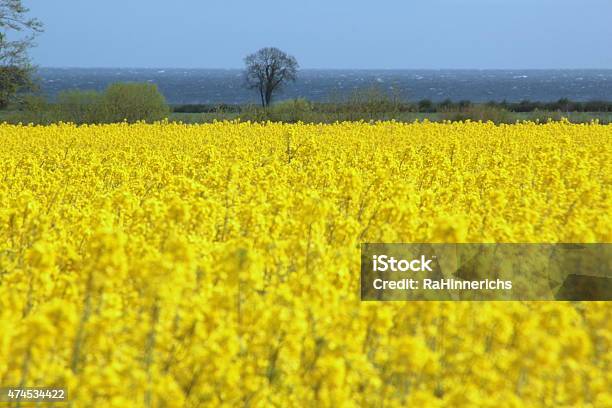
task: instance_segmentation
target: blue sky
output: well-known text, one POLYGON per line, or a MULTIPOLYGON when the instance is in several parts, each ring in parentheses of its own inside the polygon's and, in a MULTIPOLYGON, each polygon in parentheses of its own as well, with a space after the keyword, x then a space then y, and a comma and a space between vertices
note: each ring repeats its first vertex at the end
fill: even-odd
POLYGON ((44 22, 46 31, 37 39, 38 47, 32 51, 33 62, 41 66, 66 67, 174 67, 197 68, 240 68, 244 55, 264 46, 276 46, 294 55, 303 68, 375 68, 390 69, 415 68, 612 68, 612 0, 425 0, 417 2, 406 0, 314 0, 302 1, 262 0, 258 1, 236 0, 95 0, 23 0, 33 14, 44 22))

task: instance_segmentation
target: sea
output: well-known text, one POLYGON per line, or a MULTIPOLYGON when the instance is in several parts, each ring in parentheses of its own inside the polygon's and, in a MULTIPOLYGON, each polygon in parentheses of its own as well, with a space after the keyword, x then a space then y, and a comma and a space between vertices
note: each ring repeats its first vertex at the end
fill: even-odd
MULTIPOLYGON (((517 102, 522 100, 541 101, 555 101, 562 98, 578 101, 603 100, 612 101, 612 70, 400 70, 346 70, 304 69, 299 72, 297 81, 286 85, 278 94, 277 99, 305 98, 314 101, 339 102, 356 91, 374 87, 407 101, 418 101, 424 99, 439 101, 449 99, 454 101, 469 100, 474 102, 501 101, 517 102)), ((59 92, 67 90, 102 90, 114 82, 147 82, 156 83, 170 104, 241 104, 258 102, 258 93, 246 88, 242 71, 238 69, 114 68, 39 68, 38 73, 42 93, 53 100, 59 92)))

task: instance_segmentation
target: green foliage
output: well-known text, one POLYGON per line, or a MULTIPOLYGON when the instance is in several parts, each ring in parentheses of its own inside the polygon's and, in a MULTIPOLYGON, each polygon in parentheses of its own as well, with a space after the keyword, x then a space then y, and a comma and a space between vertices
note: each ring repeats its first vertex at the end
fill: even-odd
POLYGON ((425 99, 418 102, 418 111, 420 112, 429 113, 436 112, 436 109, 433 102, 429 99, 425 99))
MULTIPOLYGON (((564 117, 570 116, 566 113, 563 113, 559 111, 541 111, 536 109, 536 110, 526 113, 525 119, 535 122, 542 123, 546 123, 550 121, 560 121, 564 117)), ((574 115, 569 117, 575 122, 581 122, 583 123, 588 122, 593 118, 582 114, 578 114, 583 116, 574 115)))
POLYGON ((511 123, 524 120, 543 122, 567 117, 574 122, 588 122, 596 119, 603 123, 609 123, 612 119, 612 102, 599 101, 579 102, 564 100, 553 102, 537 102, 523 101, 515 103, 491 101, 485 104, 476 104, 464 100, 456 102, 449 99, 439 102, 424 100, 417 103, 400 100, 396 95, 382 88, 374 87, 356 90, 348 96, 329 102, 312 102, 302 98, 281 101, 264 108, 254 105, 204 104, 175 106, 171 112, 155 85, 147 83, 122 83, 110 85, 104 92, 86 91, 68 91, 60 93, 54 103, 48 103, 41 97, 27 96, 18 105, 19 111, 6 111, 1 114, 0 121, 31 123, 73 122, 78 124, 145 121, 150 122, 166 118, 187 123, 200 123, 224 120, 236 120, 262 122, 269 121, 291 123, 301 122, 310 123, 332 123, 338 121, 367 121, 390 120, 409 122, 427 119, 433 121, 445 120, 456 121, 492 121, 496 123, 511 123))
POLYGON ((349 109, 359 112, 366 112, 374 115, 389 112, 395 112, 399 110, 399 100, 396 96, 392 95, 378 87, 373 86, 368 88, 355 90, 349 97, 348 101, 349 109))
POLYGON ((27 123, 46 124, 51 123, 53 118, 51 106, 44 97, 37 95, 28 95, 23 96, 19 101, 18 106, 18 111, 8 115, 9 116, 4 119, 10 122, 18 122, 27 123))
POLYGON ((126 121, 132 123, 138 121, 144 121, 151 122, 167 118, 170 112, 163 96, 154 84, 126 83, 111 84, 104 92, 74 90, 61 92, 54 103, 50 104, 45 102, 40 97, 28 96, 20 106, 20 112, 4 116, 12 122, 50 123, 62 121, 79 124, 92 123, 112 123, 126 121))
POLYGON ((32 79, 33 70, 27 52, 32 45, 36 35, 42 31, 42 23, 37 19, 28 17, 29 9, 22 4, 22 0, 0 0, 0 36, 0 110, 8 107, 10 103, 16 100, 16 96, 22 93, 34 90, 35 85, 32 79))
POLYGON ((504 123, 511 123, 516 121, 515 117, 507 110, 501 108, 485 105, 473 105, 457 111, 450 111, 441 113, 441 117, 443 120, 458 121, 464 121, 468 120, 475 121, 481 121, 485 122, 490 121, 497 124, 504 123))
POLYGON ((289 123, 295 123, 300 121, 305 122, 312 121, 314 118, 313 104, 305 99, 299 98, 278 102, 265 108, 252 105, 245 107, 240 115, 241 120, 246 121, 262 122, 267 121, 273 121, 289 123))
POLYGON ((269 110, 252 104, 244 106, 240 115, 240 119, 243 121, 260 122, 265 122, 270 120, 269 110))
POLYGON ((166 118, 169 114, 169 108, 164 97, 159 91, 155 84, 145 83, 116 83, 109 86, 106 90, 103 96, 103 104, 107 122, 115 122, 126 121, 130 123, 143 120, 146 121, 154 121, 166 118))
POLYGON ((23 111, 38 112, 45 111, 49 109, 49 104, 46 98, 40 95, 26 94, 21 99, 18 104, 19 110, 23 111))
POLYGON ((276 118, 284 122, 293 123, 307 120, 310 116, 313 110, 312 104, 304 98, 286 100, 272 105, 269 111, 272 121, 276 118))
POLYGON ((348 97, 344 98, 335 95, 330 102, 314 104, 314 110, 320 114, 324 114, 332 116, 336 121, 373 120, 387 120, 395 118, 400 114, 406 112, 414 111, 412 104, 402 102, 397 94, 381 88, 378 86, 371 86, 366 88, 354 90, 348 97))
POLYGON ((34 83, 32 79, 32 72, 29 67, 9 66, 0 66, 0 109, 6 108, 15 98, 18 93, 35 89, 34 83))
POLYGON ((172 111, 176 113, 222 113, 220 114, 229 113, 239 113, 241 110, 241 106, 237 104, 226 104, 222 103, 220 104, 188 104, 173 106, 172 111))
POLYGON ((313 108, 311 102, 303 98, 299 98, 295 99, 290 99, 275 103, 271 108, 271 111, 281 114, 284 113, 307 112, 311 112, 313 108))
POLYGON ((514 112, 526 113, 529 112, 540 112, 545 111, 554 112, 558 111, 563 112, 612 112, 612 102, 600 101, 592 101, 584 102, 572 101, 566 98, 562 98, 557 101, 551 102, 541 102, 525 100, 515 103, 511 103, 504 101, 500 102, 490 101, 487 105, 494 107, 502 108, 514 112))
POLYGON ((62 121, 67 122, 71 122, 79 124, 86 123, 100 123, 107 122, 108 114, 104 99, 104 95, 95 91, 81 91, 73 90, 62 92, 58 95, 56 104, 53 107, 53 114, 62 121))

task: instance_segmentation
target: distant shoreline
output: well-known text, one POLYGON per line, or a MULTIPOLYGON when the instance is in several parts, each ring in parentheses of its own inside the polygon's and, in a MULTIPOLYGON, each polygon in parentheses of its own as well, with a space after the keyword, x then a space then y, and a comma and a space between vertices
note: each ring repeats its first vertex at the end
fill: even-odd
MULTIPOLYGON (((612 71, 612 68, 301 68, 300 71, 354 71, 375 72, 384 71, 388 72, 417 71, 482 71, 518 71, 522 72, 527 71, 612 71)), ((242 71, 244 68, 236 67, 221 68, 217 67, 167 67, 163 66, 157 67, 117 67, 93 66, 89 67, 67 66, 38 66, 37 69, 48 70, 137 70, 190 70, 213 71, 242 71)))
MULTIPOLYGON (((277 95, 277 100, 303 98, 316 102, 336 102, 357 90, 372 87, 376 87, 393 94, 403 101, 416 101, 427 99, 438 102, 448 99, 455 101, 468 100, 477 103, 496 101, 518 102, 524 100, 550 102, 565 98, 581 102, 612 99, 612 69, 604 70, 590 69, 582 70, 379 70, 303 69, 299 72, 297 81, 286 85, 283 91, 277 95)), ((72 89, 101 91, 113 82, 146 82, 155 83, 170 104, 246 104, 259 102, 257 94, 245 88, 241 69, 117 68, 41 68, 37 69, 43 94, 53 100, 59 92, 72 89)))

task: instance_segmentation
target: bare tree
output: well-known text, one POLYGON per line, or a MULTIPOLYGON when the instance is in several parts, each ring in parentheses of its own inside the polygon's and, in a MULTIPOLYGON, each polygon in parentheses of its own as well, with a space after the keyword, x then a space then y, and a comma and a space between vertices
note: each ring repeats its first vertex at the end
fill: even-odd
POLYGON ((273 93, 281 88, 284 83, 288 81, 295 81, 297 77, 298 64, 296 59, 277 48, 271 47, 267 47, 247 56, 244 60, 246 68, 245 73, 247 86, 251 89, 258 89, 263 107, 269 106, 271 102, 273 93))
POLYGON ((0 0, 0 107, 5 107, 12 96, 21 90, 32 88, 33 84, 31 78, 33 71, 27 52, 29 48, 33 46, 35 36, 42 31, 42 24, 38 19, 27 17, 29 9, 22 4, 22 0, 0 0))

